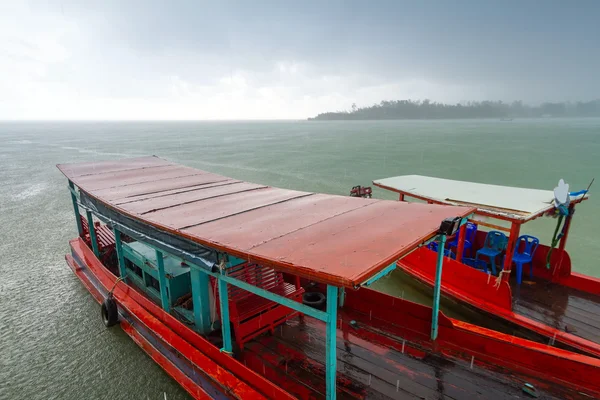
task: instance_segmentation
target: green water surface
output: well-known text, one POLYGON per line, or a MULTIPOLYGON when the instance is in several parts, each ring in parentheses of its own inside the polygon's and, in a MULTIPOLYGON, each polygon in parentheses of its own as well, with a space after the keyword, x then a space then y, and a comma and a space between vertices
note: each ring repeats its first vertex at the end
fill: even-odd
MULTIPOLYGON (((418 174, 504 185, 551 189, 564 177, 573 190, 584 189, 592 178, 600 178, 600 119, 543 119, 506 122, 491 120, 443 121, 271 122, 192 122, 170 123, 146 122, 108 123, 0 123, 0 399, 165 399, 185 399, 188 395, 119 329, 106 330, 101 322, 99 307, 64 262, 69 240, 77 235, 66 180, 54 166, 58 163, 111 159, 153 154, 190 166, 244 180, 286 188, 345 195, 353 185, 368 185, 374 179, 403 174, 418 174)), ((600 277, 597 259, 600 254, 600 203, 593 194, 600 186, 591 189, 591 199, 578 207, 567 248, 576 271, 600 277)), ((430 296, 397 272, 377 284, 375 288, 428 304, 430 296)), ((556 220, 540 219, 526 225, 522 232, 534 234, 547 243, 551 237, 556 220)), ((395 195, 375 189, 376 198, 397 199, 395 195)), ((450 315, 463 316, 462 310, 445 308, 450 315)), ((486 324, 484 319, 467 315, 467 319, 486 324)))

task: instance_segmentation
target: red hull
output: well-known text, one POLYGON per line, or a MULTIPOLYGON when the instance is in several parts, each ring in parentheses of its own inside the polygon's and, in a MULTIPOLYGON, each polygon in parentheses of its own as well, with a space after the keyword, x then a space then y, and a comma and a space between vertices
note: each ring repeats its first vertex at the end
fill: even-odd
MULTIPOLYGON (((442 292, 445 296, 459 301, 481 310, 543 336, 547 338, 549 343, 561 344, 566 347, 593 356, 600 357, 600 348, 599 344, 545 324, 514 312, 511 287, 506 280, 498 281, 496 277, 481 272, 449 258, 445 258, 443 267, 442 292)), ((413 277, 431 287, 434 285, 437 253, 425 248, 420 248, 397 263, 398 267, 413 277)), ((559 284, 588 292, 600 292, 600 280, 582 275, 570 272, 570 260, 567 253, 556 249, 553 258, 563 257, 561 272, 553 281, 559 284)), ((534 267, 534 275, 543 277, 544 273, 550 275, 544 268, 535 267, 539 262, 534 267)), ((545 263, 545 251, 539 251, 534 261, 543 259, 545 263)))
MULTIPOLYGON (((404 352, 404 340, 407 341, 406 352, 420 359, 426 354, 438 353, 459 364, 470 363, 488 370, 500 372, 518 388, 525 382, 534 383, 539 390, 547 391, 560 398, 578 398, 580 392, 600 398, 600 360, 550 347, 453 320, 441 315, 439 335, 437 342, 429 341, 432 309, 364 288, 348 292, 345 305, 341 312, 341 334, 358 337, 365 342, 365 347, 379 346, 404 352), (377 330, 357 330, 347 325, 351 318, 363 326, 376 326, 377 330)), ((217 348, 126 284, 119 282, 113 292, 122 316, 121 325, 125 332, 171 376, 195 398, 285 399, 294 397, 282 389, 291 390, 292 380, 280 371, 262 368, 264 376, 253 371, 259 371, 262 360, 248 356, 248 367, 221 352, 217 348), (171 357, 171 352, 179 354, 176 358, 171 357)), ((117 278, 107 270, 80 239, 71 241, 72 255, 67 256, 67 262, 97 301, 102 301, 117 278)), ((299 398, 313 398, 314 394, 309 389, 299 393, 299 398)), ((344 390, 338 379, 338 390, 344 390)))

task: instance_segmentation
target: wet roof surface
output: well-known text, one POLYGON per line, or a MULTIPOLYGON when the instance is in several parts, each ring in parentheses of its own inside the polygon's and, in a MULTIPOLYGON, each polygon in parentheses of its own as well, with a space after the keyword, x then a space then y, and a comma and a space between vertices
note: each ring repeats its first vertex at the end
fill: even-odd
POLYGON ((113 161, 57 165, 59 169, 84 192, 123 214, 204 245, 252 261, 268 264, 278 269, 321 282, 338 286, 356 287, 433 235, 444 218, 469 215, 474 209, 465 207, 443 206, 348 197, 290 190, 245 182, 176 164, 157 157, 143 157, 113 161))
MULTIPOLYGON (((406 175, 374 180, 373 184, 382 188, 435 201, 453 205, 466 205, 475 207, 479 210, 490 214, 503 216, 513 220, 526 221, 549 210, 554 209, 554 192, 550 190, 544 190, 486 184, 453 180, 417 175, 406 175)), ((571 202, 580 200, 581 196, 571 198, 571 202)))

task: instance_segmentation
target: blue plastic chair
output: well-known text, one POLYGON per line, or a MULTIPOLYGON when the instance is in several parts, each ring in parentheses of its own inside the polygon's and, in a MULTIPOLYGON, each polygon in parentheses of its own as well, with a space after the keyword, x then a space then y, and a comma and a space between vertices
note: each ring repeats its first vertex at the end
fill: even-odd
MULTIPOLYGON (((427 246, 429 249, 435 252, 438 252, 438 243, 436 242, 430 242, 427 246)), ((444 255, 453 259, 457 258, 456 257, 454 253, 450 250, 448 249, 444 249, 444 255)))
POLYGON ((537 250, 539 243, 539 239, 535 237, 528 235, 521 235, 518 239, 516 243, 512 261, 516 264, 516 273, 517 283, 521 285, 522 279, 522 273, 523 265, 529 263, 530 265, 530 279, 534 278, 533 277, 533 263, 532 263, 535 252, 537 250), (519 251, 520 247, 523 250, 519 251), (525 243, 522 245, 523 241, 525 243))
POLYGON ((480 249, 476 252, 476 256, 475 260, 477 261, 480 255, 486 256, 491 260, 492 273, 496 276, 496 267, 495 263, 496 257, 502 253, 506 249, 507 243, 507 238, 505 234, 501 232, 497 231, 489 231, 486 236, 484 247, 480 249))
MULTIPOLYGON (((470 222, 468 222, 465 227, 466 231, 465 233, 464 250, 466 255, 466 250, 469 250, 469 255, 471 255, 473 245, 477 231, 477 225, 470 222)), ((449 248, 458 248, 458 241, 459 233, 457 233, 453 241, 451 241, 448 245, 449 248)))
POLYGON ((486 262, 482 260, 478 260, 471 258, 467 258, 463 257, 462 259, 462 263, 468 266, 485 273, 490 274, 490 272, 487 267, 487 263, 486 262))

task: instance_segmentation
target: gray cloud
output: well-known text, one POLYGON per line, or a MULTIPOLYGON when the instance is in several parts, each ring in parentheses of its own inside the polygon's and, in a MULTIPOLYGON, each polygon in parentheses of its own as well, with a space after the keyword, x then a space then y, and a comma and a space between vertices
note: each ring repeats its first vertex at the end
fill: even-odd
POLYGON ((520 2, 368 2, 250 2, 144 1, 101 2, 37 1, 0 5, 0 88, 6 95, 0 102, 0 118, 201 118, 301 118, 323 111, 348 108, 351 103, 366 104, 385 99, 427 97, 441 101, 496 99, 535 102, 546 100, 585 100, 600 97, 600 55, 597 50, 599 3, 581 1, 573 4, 542 1, 520 2))

